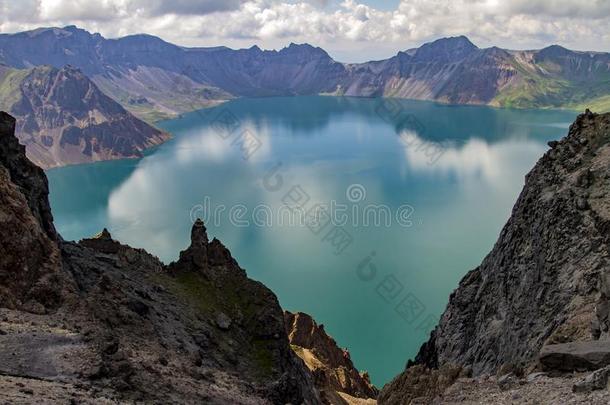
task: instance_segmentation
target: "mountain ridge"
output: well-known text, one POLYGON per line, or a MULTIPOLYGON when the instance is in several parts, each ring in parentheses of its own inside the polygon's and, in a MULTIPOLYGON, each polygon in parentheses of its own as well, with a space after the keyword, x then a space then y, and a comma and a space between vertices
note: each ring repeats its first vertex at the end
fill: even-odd
MULTIPOLYGON (((337 63, 324 49, 307 44, 291 44, 279 50, 263 50, 257 46, 237 50, 226 47, 180 47, 148 34, 137 34, 110 40, 75 26, 43 28, 14 34, 0 34, 0 73, 21 68, 21 73, 12 72, 11 80, 0 86, 0 106, 18 116, 18 135, 27 145, 28 155, 38 164, 46 168, 69 164, 125 157, 138 157, 145 148, 157 145, 168 139, 168 135, 129 116, 131 114, 149 124, 187 112, 216 105, 240 97, 260 97, 312 95, 367 97, 392 97, 449 103, 521 108, 562 108, 610 110, 610 53, 571 51, 556 44, 539 50, 519 51, 496 48, 479 48, 464 36, 442 38, 397 54, 389 59, 353 64, 337 63), (70 66, 82 73, 82 77, 70 76, 74 84, 90 80, 95 88, 126 110, 122 121, 108 120, 94 128, 80 119, 75 127, 68 122, 43 126, 33 108, 13 109, 19 99, 18 80, 27 81, 27 71, 44 70, 47 65, 63 71, 70 66), (62 142, 52 133, 65 130, 66 124, 73 127, 62 142), (48 133, 40 137, 37 127, 45 128, 48 133), (106 147, 96 149, 99 141, 106 147)), ((61 110, 64 106, 45 100, 38 110, 61 110)), ((33 84, 44 85, 44 80, 35 80, 33 84)), ((84 106, 81 113, 92 108, 84 106)))
POLYGON ((69 63, 81 69, 106 93, 134 114, 150 122, 219 103, 237 97, 281 96, 322 94, 364 97, 394 97, 427 100, 456 104, 485 104, 502 107, 529 108, 566 108, 579 109, 586 106, 599 110, 610 110, 610 53, 571 51, 556 45, 537 50, 506 50, 495 47, 479 48, 464 36, 442 38, 402 52, 384 60, 350 64, 335 61, 321 48, 306 44, 292 44, 279 50, 263 50, 256 46, 245 49, 233 49, 226 47, 181 47, 147 34, 108 39, 73 26, 63 28, 46 28, 24 33, 0 34, 0 62, 19 68, 40 64, 48 64, 60 67, 69 63))

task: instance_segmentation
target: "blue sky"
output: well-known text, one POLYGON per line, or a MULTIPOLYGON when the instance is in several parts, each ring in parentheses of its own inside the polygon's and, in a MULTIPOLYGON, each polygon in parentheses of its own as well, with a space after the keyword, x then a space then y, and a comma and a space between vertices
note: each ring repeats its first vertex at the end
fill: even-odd
POLYGON ((339 61, 354 62, 385 58, 428 41, 448 36, 466 35, 480 47, 497 46, 513 49, 532 49, 558 44, 577 50, 610 51, 610 0, 442 0, 94 0, 0 0, 0 32, 16 32, 44 26, 75 25, 111 38, 142 32, 159 36, 168 41, 187 46, 212 46, 223 45, 235 48, 249 47, 255 44, 265 49, 279 49, 292 42, 307 42, 325 49, 339 61))

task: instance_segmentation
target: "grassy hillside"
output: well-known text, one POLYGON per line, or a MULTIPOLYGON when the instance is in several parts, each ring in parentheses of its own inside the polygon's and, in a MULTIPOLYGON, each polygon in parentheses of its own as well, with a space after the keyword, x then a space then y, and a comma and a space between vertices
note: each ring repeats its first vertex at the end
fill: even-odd
POLYGON ((521 63, 515 60, 514 65, 520 77, 517 83, 501 89, 492 102, 493 105, 511 108, 562 108, 580 110, 587 108, 597 112, 603 112, 610 111, 610 70, 594 66, 595 70, 591 67, 587 67, 575 72, 569 70, 569 66, 562 66, 561 61, 555 62, 548 60, 538 63, 521 63))
POLYGON ((584 83, 576 83, 565 80, 540 77, 535 79, 528 78, 523 84, 501 91, 493 101, 494 105, 511 108, 563 108, 581 110, 588 108, 596 112, 605 112, 610 111, 610 82, 584 83))
POLYGON ((30 72, 30 70, 21 70, 4 67, 0 67, 0 109, 7 111, 10 111, 13 105, 20 101, 22 94, 20 90, 20 85, 30 72))

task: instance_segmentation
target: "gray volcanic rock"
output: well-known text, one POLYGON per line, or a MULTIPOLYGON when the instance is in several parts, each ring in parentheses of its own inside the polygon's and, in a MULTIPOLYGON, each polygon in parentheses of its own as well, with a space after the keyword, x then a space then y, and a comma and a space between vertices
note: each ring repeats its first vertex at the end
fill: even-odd
POLYGON ((61 271, 61 259, 49 204, 47 180, 42 170, 34 165, 25 158, 24 149, 14 136, 15 119, 4 112, 0 112, 0 280, 0 306, 43 313, 60 305, 71 289, 61 271))
POLYGON ((115 241, 106 229, 94 237, 76 243, 63 241, 54 233, 47 198, 46 179, 43 172, 28 161, 13 134, 15 119, 1 112, 0 120, 0 318, 0 397, 12 403, 23 402, 23 395, 28 395, 26 402, 55 403, 85 402, 102 403, 131 402, 153 403, 318 404, 319 400, 309 371, 289 346, 282 311, 274 294, 260 283, 249 279, 225 247, 215 239, 209 243, 203 222, 197 222, 193 228, 191 246, 184 251, 178 261, 168 267, 142 249, 135 249, 115 241), (39 197, 40 201, 28 201, 28 197, 39 197))
POLYGON ((529 361, 536 356, 543 344, 592 339, 590 325, 596 317, 595 304, 599 297, 601 281, 608 267, 609 238, 606 225, 610 220, 610 189, 607 184, 610 176, 610 114, 600 115, 587 113, 578 117, 565 138, 543 156, 526 178, 526 184, 494 248, 479 267, 466 275, 452 296, 439 325, 432 335, 433 347, 421 352, 417 360, 429 365, 451 362, 472 365, 475 374, 492 370, 507 362, 529 361), (582 210, 579 200, 584 199, 590 208, 582 210))
POLYGON ((595 371, 573 385, 572 391, 576 393, 583 393, 590 392, 596 390, 608 389, 608 381, 610 374, 610 367, 605 367, 595 371))
MULTIPOLYGON (((525 185, 509 219, 493 249, 480 266, 468 273, 451 295, 446 309, 428 342, 423 345, 414 362, 432 369, 448 365, 469 366, 475 375, 494 373, 503 365, 533 365, 543 345, 607 339, 609 327, 607 314, 608 302, 607 282, 610 263, 610 114, 598 115, 587 112, 576 119, 565 138, 553 145, 527 176, 525 185)), ((593 346, 605 348, 607 343, 576 343, 575 347, 583 347, 583 366, 586 358, 597 366, 604 365, 606 355, 598 350, 589 351, 593 346)), ((405 384, 401 382, 408 370, 384 388, 380 398, 396 397, 405 384)), ((553 361, 562 349, 552 354, 547 350, 572 346, 549 346, 540 354, 557 369, 561 360, 553 361)))
POLYGON ((601 341, 574 342, 559 344, 554 344, 543 346, 539 355, 539 362, 544 370, 576 371, 589 370, 595 370, 610 365, 610 341, 603 340, 601 341))

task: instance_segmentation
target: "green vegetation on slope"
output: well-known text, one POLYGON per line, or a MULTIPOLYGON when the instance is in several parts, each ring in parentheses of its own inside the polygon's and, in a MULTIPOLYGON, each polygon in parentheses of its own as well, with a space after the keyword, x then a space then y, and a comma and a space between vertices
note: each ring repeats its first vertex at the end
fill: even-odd
POLYGON ((29 74, 31 70, 23 70, 4 68, 6 69, 0 70, 0 109, 10 111, 15 104, 20 101, 22 96, 20 86, 23 81, 29 74))
POLYGON ((605 71, 597 73, 594 77, 587 76, 578 80, 571 78, 567 72, 564 72, 561 64, 546 60, 535 65, 525 66, 515 61, 513 65, 522 78, 518 84, 506 87, 493 99, 492 104, 510 108, 565 108, 577 110, 588 108, 598 112, 610 111, 610 73, 605 71))
POLYGON ((553 78, 531 76, 526 78, 524 84, 506 89, 498 94, 493 103, 503 107, 520 108, 567 108, 580 110, 588 107, 598 112, 608 111, 610 104, 610 81, 602 81, 590 83, 576 82, 553 78))
POLYGON ((606 95, 575 105, 569 107, 577 110, 582 111, 588 108, 592 111, 598 113, 610 112, 610 95, 606 95))
MULTIPOLYGON (((196 272, 181 272, 172 277, 164 274, 156 274, 152 277, 153 281, 166 287, 186 304, 186 308, 194 309, 193 317, 201 315, 213 320, 221 311, 234 320, 243 318, 247 324, 249 320, 255 320, 257 316, 256 309, 250 302, 250 297, 241 287, 240 282, 232 278, 225 279, 221 289, 204 276, 196 272)), ((274 361, 272 351, 269 347, 269 340, 259 337, 255 337, 249 341, 248 360, 253 366, 253 376, 262 380, 273 374, 273 367, 274 361)), ((227 352, 232 350, 230 346, 222 345, 227 352)))

